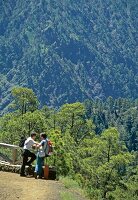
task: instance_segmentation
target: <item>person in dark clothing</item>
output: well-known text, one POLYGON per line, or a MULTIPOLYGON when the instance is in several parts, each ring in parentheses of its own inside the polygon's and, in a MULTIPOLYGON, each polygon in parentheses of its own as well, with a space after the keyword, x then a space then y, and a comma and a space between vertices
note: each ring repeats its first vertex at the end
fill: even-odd
POLYGON ((25 167, 26 165, 31 166, 31 163, 36 159, 36 155, 32 152, 30 151, 32 151, 32 147, 38 144, 38 143, 34 141, 36 137, 36 133, 34 132, 32 132, 29 138, 25 141, 23 149, 23 155, 22 153, 23 159, 22 165, 21 167, 20 176, 26 176, 25 173, 25 167))

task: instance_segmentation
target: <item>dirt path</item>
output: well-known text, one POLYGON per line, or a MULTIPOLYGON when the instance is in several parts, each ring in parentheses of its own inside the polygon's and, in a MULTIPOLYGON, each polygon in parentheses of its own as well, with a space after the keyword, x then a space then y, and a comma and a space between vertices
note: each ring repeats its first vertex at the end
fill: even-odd
POLYGON ((4 172, 0 172, 0 200, 14 200, 18 199, 23 200, 60 200, 60 192, 62 191, 63 187, 58 181, 42 180, 36 180, 33 178, 20 177, 18 174, 4 172))

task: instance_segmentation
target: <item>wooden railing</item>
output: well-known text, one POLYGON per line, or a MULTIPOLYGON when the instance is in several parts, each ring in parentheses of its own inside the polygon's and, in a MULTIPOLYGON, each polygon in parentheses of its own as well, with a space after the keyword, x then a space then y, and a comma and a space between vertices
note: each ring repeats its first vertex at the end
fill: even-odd
POLYGON ((0 143, 0 147, 7 148, 11 149, 12 151, 12 163, 15 164, 17 159, 17 152, 19 148, 20 150, 20 147, 16 145, 13 145, 4 143, 0 143))

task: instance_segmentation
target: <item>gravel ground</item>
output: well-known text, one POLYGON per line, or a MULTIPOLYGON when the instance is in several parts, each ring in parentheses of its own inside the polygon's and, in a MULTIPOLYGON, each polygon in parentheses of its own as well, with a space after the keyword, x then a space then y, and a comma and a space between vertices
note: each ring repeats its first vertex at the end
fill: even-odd
POLYGON ((63 186, 58 181, 44 180, 37 180, 33 178, 20 177, 19 174, 3 172, 0 172, 0 200, 14 200, 18 199, 23 200, 60 200, 60 193, 63 189, 63 186))

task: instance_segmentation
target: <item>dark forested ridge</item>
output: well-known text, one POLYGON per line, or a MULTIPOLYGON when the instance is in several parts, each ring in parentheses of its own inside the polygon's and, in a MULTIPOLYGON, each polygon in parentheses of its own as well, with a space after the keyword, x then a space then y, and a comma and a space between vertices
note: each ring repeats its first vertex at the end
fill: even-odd
POLYGON ((120 0, 116 1, 108 0, 64 0, 60 1, 54 0, 11 0, 0 0, 0 82, 1 110, 6 108, 10 101, 10 90, 14 85, 26 86, 33 89, 36 93, 41 103, 43 104, 58 106, 67 102, 71 103, 77 100, 82 101, 87 98, 90 99, 96 97, 103 99, 110 95, 116 98, 121 97, 138 98, 138 79, 136 53, 136 30, 138 26, 136 19, 137 17, 137 10, 138 4, 136 0, 120 0))

